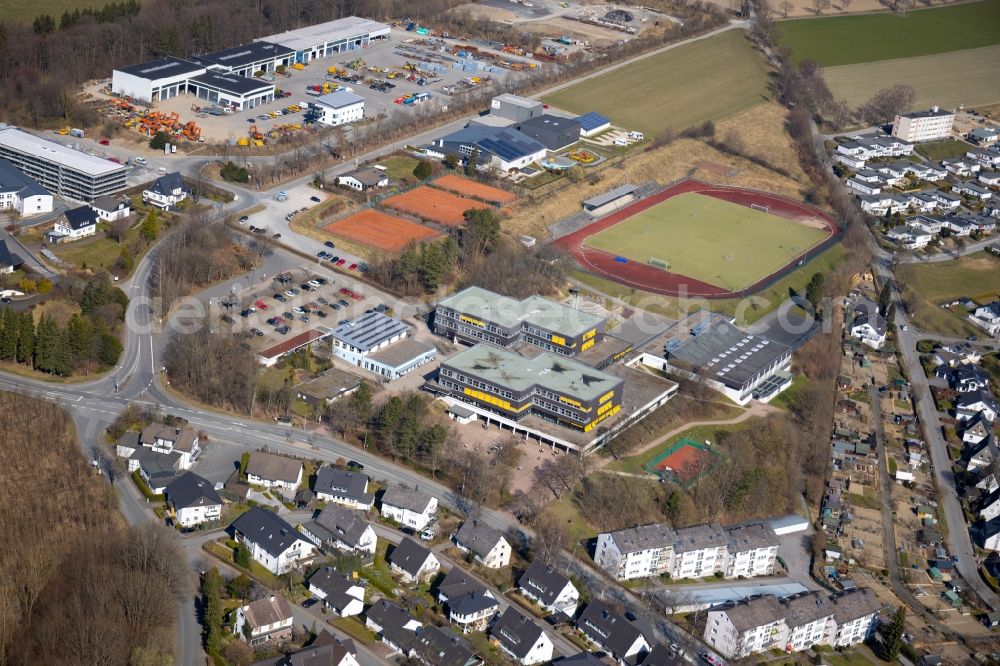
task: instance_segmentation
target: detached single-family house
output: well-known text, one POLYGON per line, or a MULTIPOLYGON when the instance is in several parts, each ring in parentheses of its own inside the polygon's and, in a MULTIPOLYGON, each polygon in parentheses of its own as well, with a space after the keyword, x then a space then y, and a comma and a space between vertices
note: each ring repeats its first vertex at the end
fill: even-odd
POLYGON ((859 313, 855 318, 851 326, 851 336, 860 340, 865 344, 875 349, 879 349, 884 345, 887 332, 887 325, 885 320, 880 314, 875 312, 871 313, 859 313))
POLYGON ((973 324, 982 329, 992 336, 1000 333, 1000 301, 995 301, 986 305, 977 308, 973 313, 969 315, 969 319, 973 324))
POLYGON ((147 447, 158 453, 180 453, 180 469, 190 469, 201 453, 199 435, 195 430, 189 427, 170 426, 160 423, 152 423, 143 429, 138 440, 142 446, 147 447))
POLYGON ((22 218, 52 212, 53 208, 53 197, 51 193, 17 168, 7 160, 0 158, 0 210, 15 210, 22 218))
POLYGON ((847 179, 845 184, 848 188, 864 195, 874 196, 882 193, 882 183, 877 181, 873 182, 866 181, 858 178, 847 179))
POLYGON ((992 429, 992 424, 981 415, 977 415, 971 419, 966 421, 962 433, 962 440, 964 444, 971 445, 977 445, 991 435, 992 429))
POLYGON ((407 656, 429 666, 478 666, 484 662, 476 655, 468 641, 448 629, 431 625, 419 629, 407 656))
POLYGON ((97 213, 90 206, 83 206, 65 211, 62 216, 55 221, 53 229, 45 235, 48 242, 58 243, 78 240, 95 234, 98 221, 97 213))
POLYGON ((933 189, 923 193, 935 200, 939 208, 945 211, 954 210, 960 207, 962 201, 960 196, 948 193, 938 189, 933 189))
POLYGON ((374 494, 368 492, 369 476, 357 472, 341 470, 330 466, 324 466, 317 471, 315 484, 313 489, 318 500, 331 501, 352 508, 366 510, 371 509, 374 503, 374 494))
POLYGON ((382 642, 397 652, 408 654, 412 648, 418 631, 422 625, 420 621, 414 618, 407 612, 398 606, 384 599, 379 599, 366 612, 366 626, 381 637, 382 642))
POLYGON ((311 561, 317 553, 317 548, 310 540, 277 514, 259 507, 253 507, 234 521, 229 528, 234 539, 250 549, 251 557, 275 575, 281 575, 311 561))
POLYGON ((463 552, 473 552, 476 562, 486 567, 495 569, 507 566, 510 562, 511 546, 500 532, 478 519, 468 519, 454 535, 453 540, 457 547, 463 552))
POLYGON ((981 413, 984 418, 991 423, 996 421, 998 413, 1000 413, 1000 405, 990 391, 983 389, 960 394, 956 401, 956 420, 961 421, 971 420, 981 413))
POLYGON ((498 643, 499 647, 517 662, 526 666, 550 662, 553 655, 553 644, 551 640, 537 623, 521 613, 510 605, 490 629, 490 636, 498 643))
POLYGON ((290 606, 283 596, 272 595, 237 608, 234 629, 235 635, 245 637, 248 643, 255 647, 266 643, 283 642, 291 638, 294 620, 290 606))
POLYGON ((321 630, 319 634, 309 645, 280 657, 254 662, 253 666, 359 666, 358 662, 355 657, 357 650, 353 642, 349 639, 341 641, 325 630, 321 630))
POLYGON ((159 177, 147 189, 142 192, 143 201, 148 204, 165 210, 178 205, 187 198, 189 191, 185 186, 179 172, 172 172, 159 177))
POLYGON ((976 199, 983 201, 989 200, 992 196, 992 192, 984 187, 971 181, 958 181, 952 185, 952 191, 963 196, 976 199))
POLYGON ((571 618, 575 616, 580 597, 579 592, 570 580, 545 563, 542 559, 536 558, 531 563, 518 582, 519 589, 524 596, 534 601, 547 611, 554 613, 562 613, 571 618))
POLYGON ((127 199, 120 199, 106 195, 97 198, 90 206, 100 220, 110 222, 127 218, 131 213, 130 205, 127 199))
POLYGON ((978 525, 972 528, 972 533, 975 534, 977 541, 981 547, 987 550, 997 551, 1000 550, 1000 519, 994 519, 980 526, 978 525))
POLYGON ((886 239, 895 244, 906 249, 914 250, 926 247, 933 239, 933 235, 908 224, 904 224, 890 229, 886 234, 886 239))
POLYGON ((308 580, 308 591, 317 598, 322 600, 327 607, 340 617, 346 617, 360 615, 364 608, 364 588, 344 576, 331 567, 327 566, 316 571, 308 580))
POLYGON ((388 558, 391 571, 399 576, 402 581, 408 584, 422 583, 430 580, 439 572, 441 565, 437 557, 428 549, 409 537, 405 537, 392 551, 388 558))
POLYGON ((329 548, 366 557, 374 556, 377 545, 376 532, 360 512, 335 505, 328 505, 313 520, 300 525, 302 533, 324 548, 329 548))
POLYGON ((212 483, 200 476, 191 472, 186 472, 170 483, 165 488, 166 501, 174 515, 177 523, 184 527, 192 527, 200 524, 221 519, 222 502, 212 483))
POLYGON ((0 240, 0 274, 9 274, 18 268, 23 264, 23 260, 18 256, 10 252, 4 240, 0 240))
POLYGON ((499 605, 495 597, 489 590, 461 568, 456 566, 451 569, 439 585, 437 591, 437 599, 447 607, 449 621, 460 629, 464 633, 483 630, 498 611, 499 605))
POLYGON ((302 481, 303 466, 302 462, 291 458, 259 451, 250 452, 245 472, 248 483, 269 488, 279 488, 284 494, 295 493, 302 481))
POLYGON ((978 180, 981 184, 992 187, 1000 187, 1000 172, 992 171, 987 172, 981 172, 978 176, 978 180))
POLYGON ((576 623, 576 628, 592 643, 606 652, 620 664, 633 663, 650 651, 651 647, 643 633, 636 625, 615 611, 603 601, 593 600, 585 609, 576 623))
POLYGON ((383 517, 391 519, 402 526, 417 530, 423 530, 434 520, 438 507, 438 499, 417 488, 392 484, 384 493, 381 500, 381 513, 383 517))
POLYGON ((1000 489, 985 496, 980 502, 978 516, 985 521, 991 521, 1000 515, 1000 489))
POLYGON ((963 393, 974 391, 988 387, 990 383, 990 378, 989 373, 979 366, 971 365, 960 365, 952 370, 949 383, 952 388, 963 393))
POLYGON ((997 445, 992 434, 978 443, 963 451, 963 458, 967 461, 966 465, 966 469, 971 472, 975 472, 992 464, 1000 455, 997 445))
POLYGON ((116 453, 119 457, 127 459, 127 471, 131 473, 137 471, 154 494, 164 494, 168 484, 175 480, 182 471, 180 452, 162 453, 154 450, 139 443, 139 433, 126 432, 116 444, 116 453))
POLYGON ((344 186, 359 191, 366 191, 385 187, 389 182, 389 178, 387 172, 384 168, 374 167, 368 167, 352 171, 337 178, 338 185, 344 186))

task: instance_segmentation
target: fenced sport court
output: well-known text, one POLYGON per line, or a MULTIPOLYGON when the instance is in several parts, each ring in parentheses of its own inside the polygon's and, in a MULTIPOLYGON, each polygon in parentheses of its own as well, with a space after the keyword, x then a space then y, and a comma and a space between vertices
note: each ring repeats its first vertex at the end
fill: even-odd
POLYGON ((489 205, 426 186, 422 186, 384 200, 383 205, 420 218, 446 226, 460 226, 464 224, 464 212, 469 209, 480 208, 489 208, 489 205))
POLYGON ((695 481, 711 472, 719 462, 718 456, 706 445, 687 438, 683 438, 671 446, 665 451, 647 462, 643 467, 646 471, 684 487, 688 487, 695 481))
POLYGON ((411 242, 427 241, 442 235, 437 231, 407 220, 374 210, 367 209, 324 226, 324 230, 336 237, 360 243, 371 247, 389 252, 399 252, 411 242))

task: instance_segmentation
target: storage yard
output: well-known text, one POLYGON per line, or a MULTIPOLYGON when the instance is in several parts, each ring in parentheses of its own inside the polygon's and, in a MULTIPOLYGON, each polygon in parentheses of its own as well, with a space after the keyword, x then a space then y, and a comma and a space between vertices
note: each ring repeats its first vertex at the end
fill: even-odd
POLYGON ((440 236, 440 232, 410 221, 372 209, 368 209, 336 221, 324 227, 325 231, 337 238, 341 238, 387 252, 398 252, 403 250, 409 243, 427 241, 440 236))
POLYGON ((383 202, 386 206, 444 226, 458 227, 464 223, 463 212, 475 208, 489 208, 486 204, 429 187, 423 186, 391 197, 383 202))

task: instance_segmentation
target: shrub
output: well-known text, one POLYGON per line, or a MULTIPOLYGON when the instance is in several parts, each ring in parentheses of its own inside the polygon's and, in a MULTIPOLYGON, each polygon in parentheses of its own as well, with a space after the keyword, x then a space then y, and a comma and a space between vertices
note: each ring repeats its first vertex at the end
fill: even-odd
POLYGON ((250 181, 250 174, 246 169, 237 165, 231 161, 227 161, 221 168, 220 174, 223 179, 230 182, 242 183, 246 183, 250 181))

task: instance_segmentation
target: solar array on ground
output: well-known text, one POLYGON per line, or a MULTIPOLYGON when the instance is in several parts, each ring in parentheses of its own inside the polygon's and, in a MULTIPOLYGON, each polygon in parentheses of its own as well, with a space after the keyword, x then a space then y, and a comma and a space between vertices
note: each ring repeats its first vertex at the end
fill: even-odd
POLYGON ((753 284, 786 265, 797 256, 829 237, 829 231, 703 194, 688 192, 672 197, 585 239, 584 245, 644 264, 654 259, 666 262, 667 270, 731 291, 737 291, 753 284))

